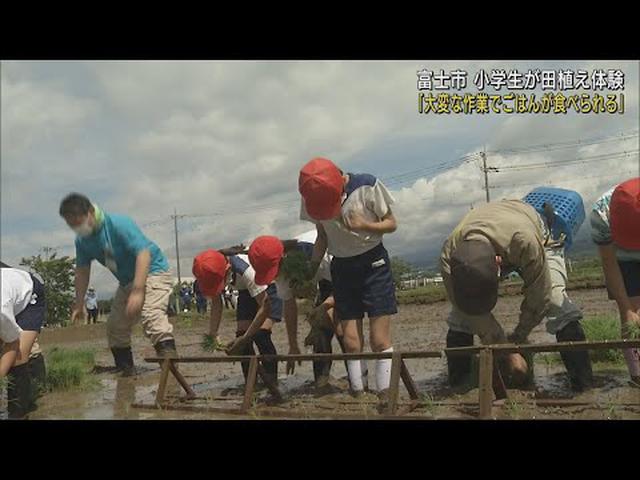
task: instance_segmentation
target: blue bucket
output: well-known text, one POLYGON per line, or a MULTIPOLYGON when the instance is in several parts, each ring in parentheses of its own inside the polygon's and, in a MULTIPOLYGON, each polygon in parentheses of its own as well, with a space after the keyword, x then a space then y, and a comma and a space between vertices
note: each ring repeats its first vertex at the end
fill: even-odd
POLYGON ((553 238, 557 240, 562 232, 566 235, 565 248, 570 248, 578 231, 585 219, 585 211, 582 197, 575 191, 552 187, 538 187, 525 196, 522 200, 533 206, 538 212, 544 216, 544 204, 548 203, 552 205, 556 216, 552 232, 553 238))

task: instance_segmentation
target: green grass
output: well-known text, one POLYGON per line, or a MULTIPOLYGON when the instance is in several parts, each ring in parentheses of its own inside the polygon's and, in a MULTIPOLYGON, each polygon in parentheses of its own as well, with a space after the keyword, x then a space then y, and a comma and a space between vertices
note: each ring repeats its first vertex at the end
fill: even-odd
POLYGON ((428 304, 446 300, 446 290, 442 284, 436 285, 431 284, 426 286, 405 290, 397 290, 396 295, 399 304, 428 304))
POLYGON ((205 334, 202 339, 201 346, 202 349, 207 352, 224 351, 226 346, 220 343, 216 342, 215 338, 211 335, 205 334))
POLYGON ((548 371, 550 367, 561 363, 561 358, 559 352, 549 352, 547 353, 535 353, 534 358, 536 363, 540 363, 545 365, 548 371))
MULTIPOLYGON (((604 287, 604 278, 602 269, 599 259, 595 258, 573 263, 573 270, 568 273, 567 289, 572 290, 590 288, 600 288, 604 287)), ((412 289, 404 290, 397 290, 396 294, 399 304, 429 304, 447 300, 446 291, 442 284, 429 284, 429 285, 412 289)), ((521 294, 522 285, 522 281, 518 276, 516 279, 502 282, 499 289, 499 296, 512 296, 521 294)))
POLYGON ((520 419, 523 413, 523 406, 517 401, 510 398, 506 400, 505 404, 507 415, 512 419, 520 419))
MULTIPOLYGON (((586 319, 582 321, 583 326, 587 340, 591 341, 618 340, 621 338, 620 322, 616 315, 598 315, 586 319)), ((620 364, 625 363, 621 349, 608 349, 606 350, 591 350, 590 355, 593 362, 613 363, 620 364)))
POLYGON ((640 325, 636 324, 632 324, 628 326, 629 333, 631 338, 639 338, 640 340, 640 325))
POLYGON ((88 390, 94 388, 97 384, 97 380, 91 375, 91 371, 95 365, 95 354, 94 350, 88 349, 68 349, 56 347, 45 354, 47 369, 47 388, 51 391, 70 390, 74 389, 83 390, 88 390))

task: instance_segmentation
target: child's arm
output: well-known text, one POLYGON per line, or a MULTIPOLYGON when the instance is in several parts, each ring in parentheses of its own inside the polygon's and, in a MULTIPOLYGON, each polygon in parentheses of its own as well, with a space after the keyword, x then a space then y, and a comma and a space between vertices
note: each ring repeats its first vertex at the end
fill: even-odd
POLYGON ((630 323, 640 324, 640 317, 634 307, 626 292, 624 282, 616 256, 616 247, 612 244, 606 245, 599 245, 598 248, 602 263, 606 284, 611 295, 617 304, 622 324, 623 336, 626 332, 630 323))
POLYGON ((260 306, 252 322, 243 335, 235 339, 227 348, 227 353, 232 355, 237 353, 245 343, 250 341, 267 319, 270 311, 270 300, 267 294, 266 290, 265 290, 253 298, 260 306))
MULTIPOLYGON (((298 316, 298 310, 295 297, 293 297, 284 301, 284 306, 283 311, 288 338, 289 348, 289 354, 299 354, 301 353, 299 348, 297 338, 298 316)), ((291 374, 295 373, 295 361, 288 361, 286 365, 286 373, 291 374)), ((297 363, 301 366, 301 361, 297 363)))
POLYGON ((397 229, 397 222, 390 208, 387 213, 383 216, 381 220, 376 222, 367 221, 362 215, 352 212, 348 219, 348 227, 352 230, 359 230, 371 233, 381 234, 392 233, 397 229))
POLYGON ((298 314, 297 304, 295 297, 289 299, 284 301, 284 307, 283 311, 290 349, 290 353, 299 353, 297 338, 298 314))
POLYGON ((327 250, 328 246, 328 241, 326 232, 323 226, 320 223, 316 224, 317 233, 317 237, 315 242, 311 259, 311 263, 315 266, 319 266, 327 250))
POLYGON ((217 339, 222 316, 222 301, 219 294, 216 297, 212 298, 211 312, 209 326, 209 334, 215 339, 217 339))
POLYGON ((252 322, 243 336, 244 339, 247 340, 253 337, 264 323, 268 317, 270 312, 270 300, 267 294, 266 289, 254 298, 260 306, 257 313, 252 322))

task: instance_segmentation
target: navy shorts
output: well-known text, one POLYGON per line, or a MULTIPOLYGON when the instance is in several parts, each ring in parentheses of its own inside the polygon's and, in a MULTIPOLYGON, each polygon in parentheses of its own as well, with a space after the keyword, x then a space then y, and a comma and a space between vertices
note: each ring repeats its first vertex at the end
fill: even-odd
POLYGON ((35 331, 40 333, 45 320, 46 312, 46 303, 44 285, 35 277, 31 274, 31 278, 33 282, 33 291, 31 303, 21 312, 16 317, 16 322, 21 329, 25 331, 35 331))
POLYGON ((362 319, 366 312, 370 318, 397 313, 395 290, 388 253, 382 243, 368 251, 355 257, 334 257, 331 263, 331 271, 337 313, 339 320, 362 319))
MULTIPOLYGON (((626 292, 629 297, 633 297, 640 296, 640 262, 628 261, 617 261, 621 271, 626 292)), ((609 294, 609 299, 613 299, 610 293, 609 294)))
POLYGON ((318 291, 315 302, 314 307, 316 307, 323 303, 326 299, 333 295, 333 283, 327 280, 323 279, 318 282, 318 291))
MULTIPOLYGON (((250 295, 248 290, 240 290, 239 292, 236 313, 236 321, 247 320, 252 321, 255 317, 259 308, 257 301, 250 295)), ((275 322, 280 322, 283 314, 283 301, 277 295, 277 290, 275 284, 270 284, 267 288, 266 292, 271 302, 271 308, 269 318, 275 322)))

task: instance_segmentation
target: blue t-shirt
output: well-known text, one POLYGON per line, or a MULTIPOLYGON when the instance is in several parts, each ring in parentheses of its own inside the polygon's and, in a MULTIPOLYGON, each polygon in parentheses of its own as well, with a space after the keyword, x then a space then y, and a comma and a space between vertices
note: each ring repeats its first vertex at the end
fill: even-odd
POLYGON ((96 260, 110 270, 118 280, 121 286, 125 286, 133 281, 135 273, 136 256, 143 250, 148 249, 151 255, 151 261, 149 273, 167 272, 169 267, 166 257, 155 243, 149 240, 129 216, 109 214, 105 213, 103 225, 97 232, 87 237, 76 237, 75 243, 76 249, 76 267, 84 267, 89 266, 92 260, 96 260))

